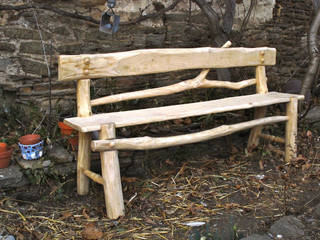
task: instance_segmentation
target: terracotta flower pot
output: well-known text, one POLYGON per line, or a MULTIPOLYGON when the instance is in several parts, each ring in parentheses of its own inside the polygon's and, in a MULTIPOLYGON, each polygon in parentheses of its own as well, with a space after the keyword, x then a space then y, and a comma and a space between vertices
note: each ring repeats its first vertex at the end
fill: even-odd
POLYGON ((78 148, 78 137, 72 137, 74 138, 69 138, 68 141, 71 146, 73 151, 77 150, 78 148))
POLYGON ((0 168, 5 168, 9 166, 13 150, 13 148, 11 147, 9 148, 7 148, 7 150, 3 152, 0 153, 0 168))
POLYGON ((65 124, 62 122, 58 122, 58 125, 61 131, 61 135, 64 136, 68 136, 72 134, 73 133, 75 133, 75 130, 69 126, 65 124))
POLYGON ((3 142, 0 142, 0 153, 3 152, 7 151, 7 144, 3 142))
POLYGON ((19 142, 24 145, 32 145, 37 143, 40 142, 41 138, 40 135, 36 134, 27 134, 29 135, 25 135, 19 138, 19 142))

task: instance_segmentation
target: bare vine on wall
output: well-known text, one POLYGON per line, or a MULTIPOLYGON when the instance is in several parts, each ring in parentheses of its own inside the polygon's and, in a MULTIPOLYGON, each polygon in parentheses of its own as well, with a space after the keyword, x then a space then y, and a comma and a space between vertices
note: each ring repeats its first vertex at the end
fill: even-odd
POLYGON ((315 15, 313 19, 310 27, 309 36, 309 40, 308 44, 309 48, 310 60, 308 70, 303 81, 301 89, 301 94, 306 96, 308 92, 310 92, 313 84, 318 75, 320 58, 319 52, 317 44, 317 36, 320 26, 320 0, 312 0, 315 15))
MULTIPOLYGON (((52 6, 47 4, 42 4, 28 3, 30 4, 18 5, 0 5, 0 11, 7 10, 21 11, 31 9, 40 9, 53 12, 59 15, 82 20, 85 21, 95 24, 100 24, 100 21, 97 20, 89 16, 86 16, 75 13, 72 13, 52 6)), ((148 14, 142 14, 142 11, 140 14, 137 18, 127 22, 123 22, 119 24, 121 25, 133 25, 139 23, 143 21, 151 18, 155 18, 162 15, 166 12, 171 10, 175 8, 182 0, 175 0, 172 4, 158 11, 148 14)))

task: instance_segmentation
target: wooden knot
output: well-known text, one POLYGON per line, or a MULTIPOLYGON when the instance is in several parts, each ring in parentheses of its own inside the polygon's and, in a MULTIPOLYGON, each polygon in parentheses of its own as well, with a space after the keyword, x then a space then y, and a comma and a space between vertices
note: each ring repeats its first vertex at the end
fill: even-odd
POLYGON ((110 142, 109 145, 112 149, 115 145, 115 142, 110 142))
POLYGON ((260 60, 261 64, 264 64, 265 60, 264 55, 265 57, 265 51, 261 51, 260 54, 260 60))
POLYGON ((87 75, 89 74, 89 70, 88 69, 84 69, 84 74, 87 75))
POLYGON ((90 63, 90 58, 88 57, 87 56, 84 60, 84 64, 87 65, 91 64, 90 63))

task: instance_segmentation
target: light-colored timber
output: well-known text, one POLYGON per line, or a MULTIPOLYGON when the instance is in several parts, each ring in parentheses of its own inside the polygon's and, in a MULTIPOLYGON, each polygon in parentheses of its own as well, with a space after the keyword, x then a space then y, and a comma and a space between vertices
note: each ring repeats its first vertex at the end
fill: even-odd
MULTIPOLYGON (((107 214, 110 219, 116 219, 119 217, 124 215, 124 206, 122 189, 121 182, 120 169, 118 157, 118 153, 115 149, 114 151, 106 151, 100 153, 101 159, 101 168, 102 172, 104 189, 105 199, 107 214)), ((102 126, 100 133, 100 137, 99 137, 102 141, 106 139, 112 139, 116 137, 115 132, 115 127, 113 123, 111 123, 102 126)))
MULTIPOLYGON (((78 150, 77 167, 77 191, 79 195, 86 195, 89 190, 89 180, 87 176, 83 173, 83 169, 86 170, 90 170, 90 155, 91 151, 90 149, 91 133, 79 132, 78 150)), ((89 117, 91 115, 90 94, 90 79, 82 79, 77 81, 77 110, 79 118, 85 117, 89 117)))
MULTIPOLYGON (((256 79, 252 79, 244 80, 240 82, 232 82, 224 81, 208 80, 205 78, 210 70, 208 69, 203 69, 198 76, 193 79, 188 80, 184 81, 168 86, 138 91, 107 96, 92 100, 91 101, 91 106, 95 106, 100 105, 113 103, 130 100, 146 98, 160 96, 173 94, 192 89, 199 88, 214 88, 212 87, 221 88, 240 89, 252 85, 256 84, 256 79)), ((231 42, 227 41, 221 48, 227 48, 231 46, 231 42)))
MULTIPOLYGON (((267 81, 265 68, 266 67, 261 65, 256 67, 256 75, 255 73, 257 83, 256 86, 256 92, 259 94, 267 94, 268 92, 267 81)), ((252 151, 254 148, 258 146, 259 142, 259 136, 262 131, 262 126, 258 126, 251 129, 248 141, 247 146, 248 151, 252 151)), ((267 108, 267 104, 266 106, 255 108, 254 113, 254 117, 255 119, 264 117, 266 114, 267 108)), ((261 51, 260 55, 260 59, 262 63, 265 61, 265 57, 264 59, 265 53, 261 51)))
MULTIPOLYGON (((154 149, 193 143, 228 135, 246 129, 251 128, 247 146, 249 151, 258 146, 260 137, 274 142, 285 143, 285 160, 289 162, 296 157, 297 147, 296 143, 297 127, 297 103, 305 96, 275 92, 268 92, 266 72, 266 66, 275 64, 276 52, 275 48, 228 48, 232 42, 228 42, 221 48, 158 49, 138 50, 117 53, 99 54, 90 54, 67 56, 59 56, 59 81, 66 81, 77 80, 77 117, 68 118, 63 121, 79 132, 79 145, 77 171, 77 181, 78 193, 82 195, 87 194, 89 187, 88 183, 89 178, 103 185, 108 218, 115 219, 125 214, 121 183, 118 150, 128 149, 135 150, 154 149), (254 119, 247 121, 229 125, 225 125, 209 130, 177 136, 163 137, 145 137, 117 139, 115 132, 117 128, 211 114, 241 110, 255 108, 254 119), (168 95, 196 88, 226 88, 238 90, 256 84, 256 94, 237 96, 208 101, 201 101, 192 103, 132 110, 128 111, 92 114, 91 107, 98 105, 143 98, 168 95), (168 86, 113 95, 91 100, 90 95, 90 79, 105 77, 133 76, 183 70, 198 68, 200 72, 197 77, 168 86), (234 82, 211 80, 207 79, 207 75, 211 68, 220 68, 243 67, 255 67, 255 78, 234 82), (285 139, 261 133, 264 125, 286 121, 286 128, 285 139), (100 151, 102 176, 90 171, 90 145, 94 151, 100 151), (268 106, 282 103, 287 104, 286 116, 266 116, 268 106), (91 131, 100 131, 99 140, 91 141, 91 131)), ((271 150, 282 156, 284 152, 271 147, 271 150)))
POLYGON ((59 61, 58 77, 59 81, 67 81, 88 78, 97 78, 108 77, 125 76, 149 74, 167 72, 188 69, 230 68, 231 67, 251 66, 264 65, 274 65, 276 57, 276 49, 264 47, 258 48, 215 48, 205 47, 203 48, 189 48, 167 49, 148 49, 114 53, 100 54, 66 55, 59 56, 59 61), (261 53, 264 52, 264 60, 261 64, 261 53))
POLYGON ((231 41, 227 41, 221 48, 228 48, 232 45, 231 41))
POLYGON ((263 94, 268 92, 267 82, 265 66, 257 66, 256 69, 256 79, 257 83, 256 87, 257 89, 257 93, 263 94))
MULTIPOLYGON (((251 151, 258 146, 259 142, 259 137, 263 126, 257 126, 251 129, 247 145, 247 148, 249 152, 251 151)), ((267 110, 267 106, 262 106, 264 107, 255 108, 254 113, 254 119, 256 119, 263 118, 266 114, 267 110)))
POLYGON ((213 80, 209 80, 205 78, 209 70, 203 70, 198 76, 193 79, 183 81, 173 85, 156 88, 137 91, 125 93, 120 94, 112 95, 91 100, 91 105, 94 106, 119 102, 123 101, 139 99, 160 96, 168 95, 177 93, 188 90, 199 88, 227 88, 237 90, 256 84, 256 79, 251 79, 245 80, 238 82, 234 82, 213 80))
POLYGON ((288 120, 286 124, 285 145, 285 159, 288 163, 289 162, 294 158, 297 156, 297 147, 296 143, 297 131, 298 109, 298 100, 295 98, 291 98, 289 103, 287 103, 287 115, 289 119, 288 120))
POLYGON ((99 140, 92 141, 91 145, 92 151, 120 150, 143 150, 164 148, 174 146, 199 142, 223 136, 229 135, 236 132, 257 126, 279 122, 285 121, 289 120, 287 116, 277 116, 273 117, 268 117, 240 123, 229 125, 223 125, 219 127, 213 129, 190 134, 180 135, 179 136, 163 137, 156 138, 150 137, 127 138, 121 139, 99 140))
POLYGON ((260 137, 269 141, 271 141, 279 143, 285 144, 285 139, 283 138, 271 135, 260 133, 259 136, 260 137))
POLYGON ((89 170, 83 169, 82 168, 83 173, 88 177, 94 181, 98 183, 103 185, 104 183, 103 178, 101 177, 102 176, 89 170))
POLYGON ((285 157, 285 151, 278 149, 274 146, 270 144, 269 143, 268 148, 269 150, 273 152, 282 157, 285 157))
POLYGON ((260 94, 246 95, 215 100, 194 103, 174 105, 164 107, 152 108, 128 111, 97 114, 86 118, 80 118, 78 117, 65 119, 63 122, 81 132, 88 132, 100 130, 101 126, 102 125, 113 122, 115 123, 116 128, 163 121, 209 114, 246 109, 261 107, 274 104, 289 102, 291 96, 299 99, 303 96, 299 95, 289 94, 283 93, 271 92, 266 94, 260 94))

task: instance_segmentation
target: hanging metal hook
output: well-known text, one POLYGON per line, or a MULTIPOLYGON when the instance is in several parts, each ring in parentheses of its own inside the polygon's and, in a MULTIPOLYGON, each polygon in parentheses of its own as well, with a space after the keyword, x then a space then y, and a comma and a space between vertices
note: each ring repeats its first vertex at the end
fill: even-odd
POLYGON ((118 31, 118 29, 120 21, 120 16, 115 14, 113 10, 116 4, 116 0, 107 0, 107 1, 106 5, 108 9, 102 14, 100 24, 99 30, 108 34, 113 34, 118 31))

